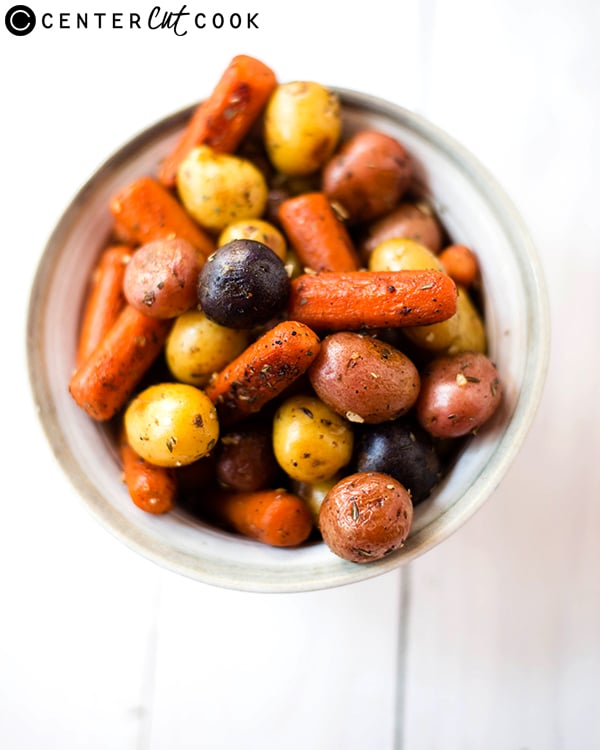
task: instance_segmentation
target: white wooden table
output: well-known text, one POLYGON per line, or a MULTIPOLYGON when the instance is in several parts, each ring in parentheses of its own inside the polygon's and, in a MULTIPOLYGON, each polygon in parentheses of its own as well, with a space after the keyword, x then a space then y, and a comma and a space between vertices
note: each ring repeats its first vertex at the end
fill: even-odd
MULTIPOLYGON (((181 38, 168 31, 36 29, 29 37, 13 37, 1 28, 2 100, 1 163, 4 353, 2 371, 0 563, 0 747, 6 750, 183 750, 205 748, 392 750, 586 750, 600 746, 600 253, 598 218, 600 150, 600 6, 595 0, 411 1, 334 6, 309 0, 300 6, 255 2, 249 10, 259 13, 259 31, 189 33, 181 38), (304 78, 369 91, 421 112, 468 146, 491 170, 513 198, 529 226, 546 270, 552 312, 553 350, 546 390, 535 424, 518 459, 487 505, 450 539, 403 570, 355 586, 300 595, 258 595, 213 589, 166 572, 124 548, 91 519, 51 456, 32 407, 27 380, 24 334, 29 287, 47 235, 74 192, 115 147, 146 125, 206 94, 217 72, 238 51, 256 55, 276 69, 281 80, 304 78)), ((48 11, 99 10, 89 3, 54 3, 48 11)), ((140 0, 105 9, 147 12, 154 5, 140 0)))

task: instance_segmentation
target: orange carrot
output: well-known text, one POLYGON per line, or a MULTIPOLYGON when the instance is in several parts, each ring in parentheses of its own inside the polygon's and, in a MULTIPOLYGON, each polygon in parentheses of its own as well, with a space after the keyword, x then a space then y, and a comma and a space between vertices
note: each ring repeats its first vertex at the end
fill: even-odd
POLYGON ((241 534, 271 546, 288 547, 299 545, 307 539, 313 528, 312 516, 308 507, 300 498, 283 489, 236 493, 224 491, 219 492, 209 500, 209 508, 208 513, 223 525, 241 534))
POLYGON ((465 287, 468 287, 475 282, 479 274, 479 267, 477 258, 474 252, 469 248, 463 245, 450 245, 441 252, 438 257, 448 275, 458 284, 465 287))
POLYGON ((107 248, 103 251, 92 274, 90 289, 85 303, 79 337, 76 361, 79 364, 85 360, 100 342, 104 335, 114 322, 125 304, 125 298, 123 292, 123 279, 126 266, 131 257, 132 251, 130 247, 122 245, 114 245, 107 248))
POLYGON ((344 273, 324 273, 303 275, 292 281, 288 309, 289 318, 303 323, 317 330, 355 330, 370 328, 405 327, 439 322, 452 316, 456 311, 456 286, 449 276, 442 272, 431 270, 405 270, 383 272, 359 271, 344 273))
POLYGON ((163 160, 159 172, 159 179, 162 184, 170 188, 174 186, 179 165, 194 147, 204 144, 221 153, 233 153, 239 145, 261 113, 269 97, 277 84, 276 76, 272 70, 259 60, 245 55, 238 55, 232 59, 210 96, 196 108, 181 137, 170 154, 163 160))
POLYGON ((284 230, 302 265, 316 271, 346 272, 360 269, 360 261, 349 234, 341 220, 336 215, 328 199, 323 193, 314 192, 300 195, 284 201, 279 207, 278 216, 284 230))
POLYGON ((125 404, 139 382, 161 351, 173 321, 145 316, 130 305, 126 305, 100 343, 92 353, 76 370, 72 376, 69 385, 70 393, 78 405, 82 408, 95 420, 102 421, 112 418, 125 404))
POLYGON ((131 498, 135 505, 144 511, 155 514, 160 514, 170 511, 174 506, 177 493, 177 486, 175 470, 171 468, 157 466, 148 462, 136 453, 129 443, 124 431, 122 429, 119 442, 120 454, 122 459, 124 480, 131 498))
POLYGON ((113 223, 112 234, 112 242, 115 244, 125 244, 134 247, 139 244, 139 243, 134 233, 126 225, 122 224, 116 218, 113 223))
POLYGON ((292 321, 284 321, 265 333, 220 372, 216 376, 205 389, 208 396, 216 404, 221 424, 231 423, 257 412, 269 401, 277 396, 305 372, 312 363, 320 347, 319 337, 305 325, 292 321))
POLYGON ((110 208, 121 236, 129 236, 141 245, 155 240, 179 238, 187 240, 196 247, 203 260, 215 250, 215 243, 208 233, 198 226, 172 194, 155 180, 149 177, 140 177, 115 194, 110 202, 110 208))

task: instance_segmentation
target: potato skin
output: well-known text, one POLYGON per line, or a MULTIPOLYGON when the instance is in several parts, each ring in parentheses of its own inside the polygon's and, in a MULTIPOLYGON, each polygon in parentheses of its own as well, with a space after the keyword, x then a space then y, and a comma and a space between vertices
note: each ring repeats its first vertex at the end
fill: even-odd
POLYGON ((345 142, 334 156, 324 167, 322 177, 323 191, 331 201, 341 205, 351 222, 369 221, 383 215, 394 207, 408 189, 411 177, 411 166, 409 156, 402 144, 392 137, 377 131, 365 130, 357 133, 345 142))
POLYGON ((246 331, 221 326, 208 318, 203 311, 196 309, 187 311, 176 318, 166 340, 165 349, 165 358, 170 371, 178 381, 200 387, 207 385, 214 373, 222 369, 245 349, 249 342, 249 337, 246 331))
POLYGON ((219 236, 217 243, 219 247, 225 245, 234 240, 239 239, 246 239, 258 241, 270 248, 282 261, 285 261, 287 256, 287 244, 285 238, 276 226, 271 223, 261 219, 255 219, 239 220, 226 226, 219 236))
POLYGON ((346 560, 358 563, 368 563, 382 558, 401 547, 409 534, 413 517, 413 508, 409 492, 402 484, 388 475, 376 472, 359 472, 342 479, 327 494, 320 508, 318 525, 325 542, 334 553, 346 560))
POLYGON ((264 118, 264 135, 265 145, 270 161, 278 171, 285 175, 296 176, 305 176, 316 172, 332 154, 338 143, 341 132, 341 106, 337 96, 318 83, 307 81, 292 81, 278 86, 273 93, 266 107, 264 118))
POLYGON ((177 467, 190 464, 209 454, 219 438, 219 426, 215 407, 203 391, 191 385, 167 382, 150 386, 133 398, 124 413, 124 426, 128 443, 137 454, 150 463, 165 467, 177 467))
POLYGON ((182 202, 188 213, 203 227, 211 232, 219 233, 229 224, 238 220, 260 217, 266 207, 268 190, 265 178, 256 166, 248 160, 234 155, 217 153, 207 146, 198 146, 190 152, 180 165, 177 175, 177 189, 182 202))
POLYGON ((412 415, 379 425, 359 427, 356 443, 356 469, 361 472, 374 471, 388 474, 403 484, 411 494, 413 506, 427 498, 441 477, 442 465, 435 447, 435 441, 416 422, 412 415))
POLYGON ((421 390, 416 406, 416 416, 422 427, 434 437, 443 438, 456 438, 475 431, 490 419, 500 404, 502 395, 502 388, 496 367, 486 355, 480 352, 467 351, 454 355, 437 357, 423 369, 421 390))
POLYGON ((487 337, 483 321, 471 298, 468 290, 463 287, 457 285, 457 330, 445 354, 456 354, 465 351, 475 351, 485 353, 487 346, 487 337))
POLYGON ((441 226, 432 209, 426 204, 422 202, 402 201, 398 206, 388 213, 374 221, 368 228, 359 248, 364 257, 368 259, 373 250, 383 241, 394 238, 407 238, 423 244, 433 252, 437 254, 441 249, 443 242, 443 234, 441 226))
POLYGON ((276 460, 289 477, 300 482, 314 483, 331 478, 351 460, 354 442, 353 432, 349 423, 316 397, 302 394, 287 398, 278 408, 273 421, 273 449, 276 460))
POLYGON ((222 486, 236 491, 249 492, 260 490, 273 485, 279 473, 279 468, 273 454, 270 424, 255 420, 247 420, 237 427, 230 428, 221 438, 216 451, 216 475, 222 486))
POLYGON ((321 349, 309 371, 309 377, 311 384, 321 400, 337 412, 353 422, 378 423, 394 419, 404 414, 414 405, 420 390, 420 375, 414 363, 401 352, 388 344, 373 338, 350 332, 339 332, 327 336, 321 343, 321 349))
POLYGON ((150 317, 167 319, 176 317, 194 306, 197 301, 197 283, 200 266, 198 255, 194 247, 188 241, 178 238, 167 240, 158 240, 145 244, 135 251, 125 270, 123 285, 124 294, 127 301, 140 312, 150 317))

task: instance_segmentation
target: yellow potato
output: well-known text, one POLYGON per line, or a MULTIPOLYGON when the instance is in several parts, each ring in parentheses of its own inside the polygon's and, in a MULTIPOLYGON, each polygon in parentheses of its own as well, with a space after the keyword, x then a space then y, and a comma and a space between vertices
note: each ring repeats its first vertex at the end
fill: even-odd
POLYGON ((184 207, 199 224, 210 231, 220 232, 228 225, 235 221, 260 217, 265 210, 268 194, 268 189, 264 176, 257 167, 248 160, 234 155, 218 153, 204 145, 193 149, 182 162, 177 173, 177 188, 184 207))
POLYGON ((270 248, 281 260, 286 261, 287 247, 285 238, 281 233, 273 224, 261 219, 248 219, 234 222, 226 226, 220 235, 217 242, 217 246, 220 247, 236 239, 244 239, 258 241, 270 248))
POLYGON ((412 239, 400 237, 384 240, 375 247, 369 259, 369 271, 397 271, 406 269, 413 270, 435 270, 444 271, 443 267, 436 255, 424 245, 412 239))
POLYGON ((341 109, 338 97, 320 84, 304 81, 296 81, 278 85, 272 95, 265 110, 264 127, 264 138, 266 150, 270 160, 277 170, 283 174, 297 176, 308 175, 318 170, 332 155, 339 141, 341 133, 341 109))
POLYGON ((158 466, 175 467, 189 464, 209 454, 219 438, 219 425, 214 405, 203 391, 191 385, 179 383, 164 383, 148 387, 134 398, 126 409, 124 422, 127 439, 132 448, 145 460, 158 466))
POLYGON ((328 493, 338 481, 342 478, 342 474, 336 474, 328 479, 311 483, 294 481, 292 487, 293 492, 305 502, 312 514, 314 523, 318 528, 318 521, 320 508, 324 500, 328 493))
POLYGON ((248 344, 248 332, 222 326, 212 321, 201 310, 193 310, 180 315, 175 321, 167 338, 165 349, 166 361, 171 372, 178 381, 200 387, 206 386, 214 372, 219 371, 240 354, 248 344))
POLYGON ((485 353, 487 346, 487 341, 485 329, 483 322, 468 293, 464 288, 458 286, 457 308, 457 312, 455 316, 458 320, 457 333, 448 347, 447 354, 454 354, 469 351, 473 351, 481 353, 485 353))
MULTIPOLYGON (((369 270, 376 271, 423 270, 433 269, 444 272, 444 268, 435 254, 424 245, 408 238, 392 238, 384 241, 375 247, 369 261, 369 270)), ((437 352, 446 351, 459 333, 459 322, 456 314, 447 320, 430 325, 405 328, 404 332, 412 342, 424 349, 437 352)))
POLYGON ((349 423, 318 399, 312 396, 300 395, 289 398, 281 405, 276 413, 273 424, 273 450, 278 463, 291 478, 302 482, 315 483, 331 478, 340 469, 350 461, 353 447, 353 433, 349 423))

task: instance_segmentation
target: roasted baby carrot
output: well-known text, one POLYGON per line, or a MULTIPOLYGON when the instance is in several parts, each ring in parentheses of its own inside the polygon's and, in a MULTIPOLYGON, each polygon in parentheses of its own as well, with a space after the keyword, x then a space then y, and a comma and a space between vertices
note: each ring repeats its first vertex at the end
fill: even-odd
POLYGON ((196 108, 181 137, 170 154, 163 161, 159 170, 159 179, 162 184, 170 188, 175 185, 178 167, 192 149, 199 145, 207 145, 216 151, 222 153, 234 153, 262 111, 270 95, 277 85, 275 73, 261 61, 247 55, 238 55, 232 59, 210 96, 196 108))
POLYGON ((92 274, 90 287, 84 308, 79 336, 76 360, 78 365, 84 361, 96 347, 116 319, 125 304, 125 298, 123 292, 123 279, 126 266, 131 257, 132 251, 130 247, 123 245, 108 246, 102 253, 92 274))
POLYGON ((130 305, 126 305, 100 343, 91 354, 76 370, 72 376, 69 385, 69 390, 76 403, 82 408, 95 420, 102 421, 110 419, 124 406, 134 389, 161 351, 173 321, 145 316, 130 305))
POLYGON ((175 470, 171 468, 158 466, 148 462, 136 453, 129 443, 123 429, 120 435, 119 446, 123 469, 123 478, 131 498, 135 505, 144 511, 155 514, 161 514, 169 511, 174 507, 177 494, 177 484, 175 470))
POLYGON ((208 514, 221 524, 241 534, 271 546, 288 547, 299 545, 307 539, 313 528, 312 516, 307 505, 295 495, 283 489, 236 493, 224 491, 216 493, 209 501, 208 514))
POLYGON ((329 273, 305 274, 292 281, 288 309, 289 318, 301 322, 317 331, 329 329, 333 331, 412 326, 439 322, 452 316, 456 311, 457 288, 449 276, 439 271, 429 270, 405 270, 385 272, 359 271, 345 273, 329 273))
POLYGON ((286 200, 279 206, 278 215, 283 228, 302 265, 316 271, 344 272, 358 270, 360 266, 359 258, 349 234, 345 226, 335 213, 327 197, 321 191, 303 194, 286 200))
POLYGON ((293 321, 284 321, 265 333, 220 372, 214 378, 205 389, 207 394, 216 406, 221 424, 229 424, 257 412, 268 402, 273 399, 305 372, 312 363, 320 347, 319 337, 304 324, 293 321))
POLYGON ((463 245, 455 245, 448 246, 439 254, 438 258, 448 275, 458 284, 467 288, 476 281, 479 275, 479 269, 477 257, 471 249, 463 245))
POLYGON ((121 236, 127 236, 140 245, 156 240, 179 238, 189 241, 198 251, 203 260, 215 250, 215 244, 210 235, 197 225, 174 196, 153 178, 145 176, 133 181, 114 195, 110 202, 110 208, 121 236))
POLYGON ((116 219, 114 218, 112 230, 112 240, 113 244, 125 244, 135 248, 139 243, 134 233, 126 225, 122 224, 116 219))

